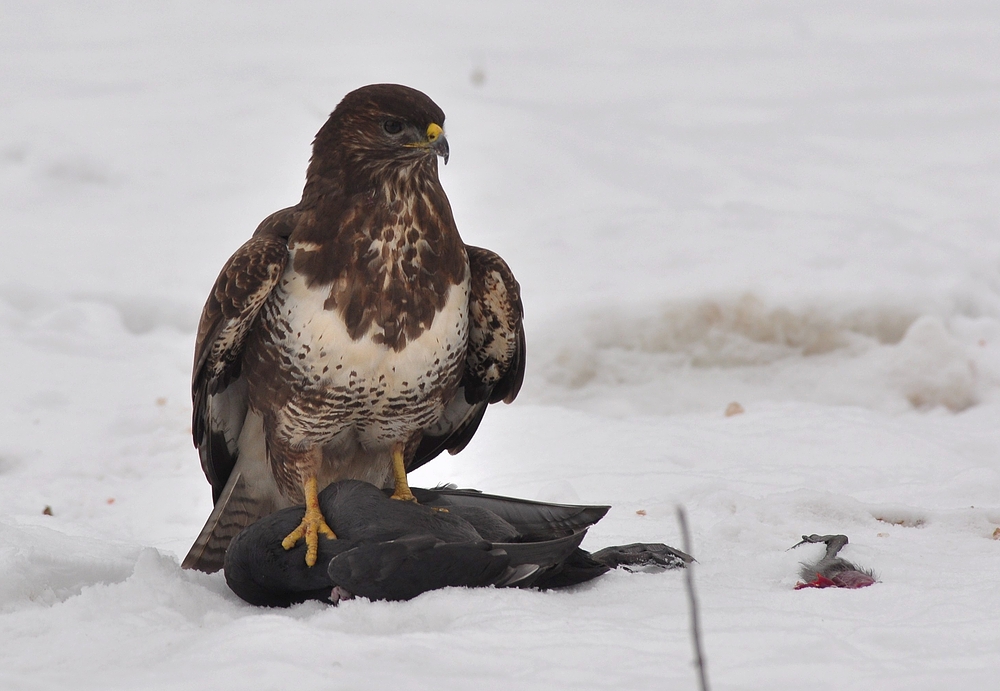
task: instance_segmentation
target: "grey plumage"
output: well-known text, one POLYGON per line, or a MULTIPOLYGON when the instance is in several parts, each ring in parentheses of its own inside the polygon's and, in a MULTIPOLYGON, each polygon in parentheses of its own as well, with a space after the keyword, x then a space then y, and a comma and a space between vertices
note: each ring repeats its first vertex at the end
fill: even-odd
POLYGON ((225 557, 226 580, 237 595, 255 605, 282 606, 310 599, 332 602, 349 595, 391 600, 409 599, 425 591, 446 586, 560 587, 588 581, 621 564, 659 564, 663 568, 682 566, 691 558, 664 545, 631 545, 590 554, 578 548, 588 528, 606 514, 608 507, 548 504, 454 489, 414 490, 422 504, 395 502, 373 486, 357 481, 340 481, 320 492, 320 505, 329 525, 336 531, 340 539, 321 542, 316 567, 304 566, 300 546, 286 553, 276 540, 298 519, 296 509, 281 510, 243 531, 233 540, 225 557))

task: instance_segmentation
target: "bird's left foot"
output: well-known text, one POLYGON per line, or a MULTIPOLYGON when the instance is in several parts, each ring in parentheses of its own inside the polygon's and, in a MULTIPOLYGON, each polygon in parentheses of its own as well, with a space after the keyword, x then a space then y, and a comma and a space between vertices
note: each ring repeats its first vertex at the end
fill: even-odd
POLYGON ((396 500, 417 503, 417 499, 412 493, 407 485, 400 486, 398 482, 395 490, 390 498, 396 500))
MULTIPOLYGON (((415 503, 419 503, 415 496, 412 493, 407 485, 403 485, 402 489, 398 483, 396 488, 390 498, 395 500, 404 501, 415 503)), ((442 507, 426 507, 436 512, 449 513, 449 509, 442 507)))
POLYGON ((395 444, 392 450, 392 467, 394 478, 394 491, 390 498, 396 500, 417 503, 417 499, 412 493, 408 484, 405 467, 404 452, 404 446, 401 444, 395 444))
MULTIPOLYGON (((394 491, 390 498, 394 500, 405 501, 415 503, 419 503, 409 488, 406 472, 402 445, 398 444, 394 446, 392 453, 392 465, 394 477, 394 491)), ((438 511, 448 513, 447 509, 431 507, 433 511, 438 511)))

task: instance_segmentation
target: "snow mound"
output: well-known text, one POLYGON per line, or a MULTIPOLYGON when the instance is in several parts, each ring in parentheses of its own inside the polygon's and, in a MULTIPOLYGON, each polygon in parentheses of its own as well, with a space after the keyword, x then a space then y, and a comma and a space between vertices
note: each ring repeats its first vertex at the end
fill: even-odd
POLYGON ((102 583, 120 583, 130 576, 138 550, 135 546, 121 547, 101 540, 73 537, 51 529, 38 527, 23 527, 0 523, 0 612, 12 612, 31 604, 46 606, 65 601, 80 594, 86 587, 102 583))
MULTIPOLYGON (((952 329, 942 318, 887 304, 844 310, 821 306, 771 307, 752 294, 735 298, 668 303, 642 308, 615 306, 593 311, 558 324, 537 336, 542 371, 530 393, 542 400, 623 413, 639 411, 670 413, 725 409, 729 402, 783 399, 854 406, 900 412, 909 408, 963 410, 977 403, 986 389, 996 389, 996 378, 982 373, 976 359, 988 361, 981 351, 987 343, 979 329, 952 329)), ((995 327, 995 320, 979 320, 995 327)))
POLYGON ((976 368, 962 344, 950 334, 941 320, 935 317, 924 316, 911 324, 903 340, 894 351, 891 376, 897 387, 915 408, 926 408, 940 405, 953 410, 962 410, 976 403, 976 368))

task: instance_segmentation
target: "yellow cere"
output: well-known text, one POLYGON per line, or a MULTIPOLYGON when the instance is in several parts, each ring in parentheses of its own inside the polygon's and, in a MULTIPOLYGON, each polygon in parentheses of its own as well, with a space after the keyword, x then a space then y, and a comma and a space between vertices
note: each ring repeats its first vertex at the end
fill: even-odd
POLYGON ((442 135, 443 131, 442 127, 435 123, 431 123, 427 129, 427 135, 428 141, 432 143, 442 135))

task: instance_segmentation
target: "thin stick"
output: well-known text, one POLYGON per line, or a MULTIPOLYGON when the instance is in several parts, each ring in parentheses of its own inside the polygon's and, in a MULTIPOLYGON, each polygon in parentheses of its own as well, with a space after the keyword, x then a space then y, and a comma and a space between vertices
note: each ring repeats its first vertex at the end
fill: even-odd
MULTIPOLYGON (((689 603, 690 615, 690 625, 695 657, 695 665, 699 675, 700 691, 709 691, 704 655, 702 651, 699 609, 694 587, 693 574, 694 563, 688 563, 685 569, 685 580, 689 603)), ((687 554, 693 554, 688 526, 685 512, 682 506, 677 506, 677 515, 682 535, 684 550, 687 554)))

